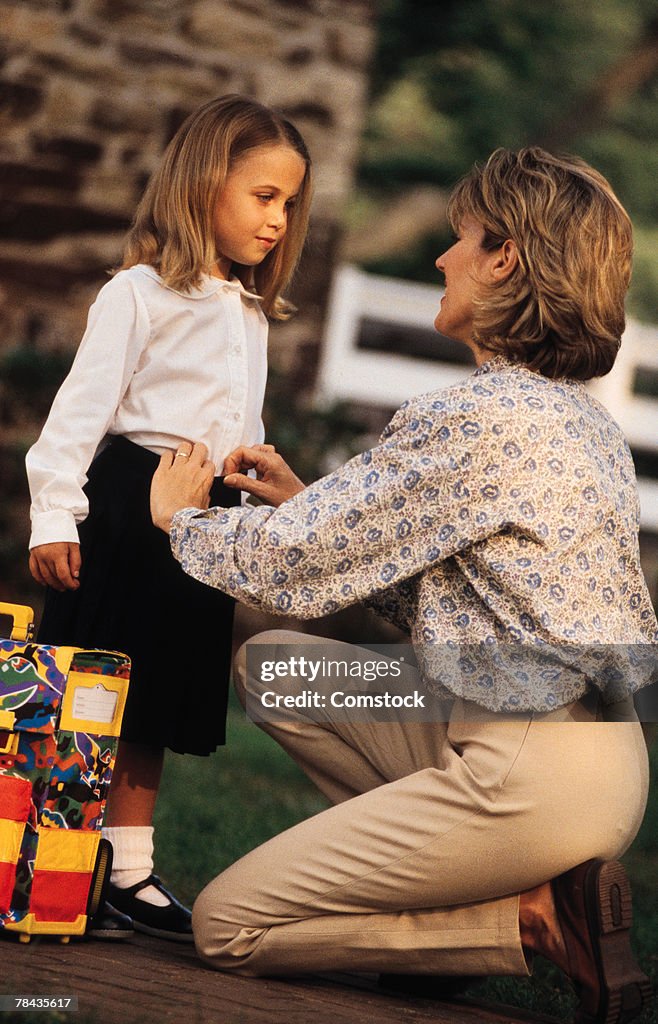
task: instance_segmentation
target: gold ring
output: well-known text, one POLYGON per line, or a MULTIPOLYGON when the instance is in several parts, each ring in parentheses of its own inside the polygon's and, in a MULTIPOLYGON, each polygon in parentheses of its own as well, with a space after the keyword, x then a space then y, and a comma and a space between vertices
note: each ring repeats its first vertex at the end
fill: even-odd
POLYGON ((190 454, 190 453, 181 452, 177 452, 175 457, 181 457, 188 458, 190 454))

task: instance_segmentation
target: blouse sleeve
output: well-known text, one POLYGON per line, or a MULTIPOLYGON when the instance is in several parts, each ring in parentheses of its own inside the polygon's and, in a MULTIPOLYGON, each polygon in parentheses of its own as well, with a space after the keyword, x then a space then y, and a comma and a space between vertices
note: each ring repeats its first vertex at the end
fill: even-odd
POLYGON ((103 287, 90 310, 86 330, 70 371, 55 399, 40 437, 27 453, 26 466, 32 501, 31 508, 32 531, 30 548, 47 543, 61 541, 78 542, 77 525, 88 513, 88 501, 83 491, 87 470, 101 441, 107 432, 149 338, 149 317, 143 301, 126 275, 118 275, 103 287))
POLYGON ((382 443, 351 461, 275 509, 269 506, 206 510, 184 509, 172 519, 171 548, 187 574, 225 591, 250 606, 303 619, 326 615, 353 603, 371 599, 501 529, 506 519, 505 501, 497 501, 482 480, 478 440, 458 410, 443 409, 436 419, 410 406, 399 411, 383 435, 382 443))

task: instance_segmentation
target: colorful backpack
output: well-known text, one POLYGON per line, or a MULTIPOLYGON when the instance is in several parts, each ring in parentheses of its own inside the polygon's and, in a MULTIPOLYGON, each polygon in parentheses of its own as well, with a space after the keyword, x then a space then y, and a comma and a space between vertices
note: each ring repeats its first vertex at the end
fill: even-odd
POLYGON ((103 899, 111 863, 111 846, 100 833, 111 780, 130 674, 130 658, 119 653, 31 643, 33 614, 31 608, 0 603, 0 638, 0 673, 0 933, 18 933, 21 941, 29 941, 32 934, 53 934, 68 942, 70 935, 83 935, 87 922, 103 899))

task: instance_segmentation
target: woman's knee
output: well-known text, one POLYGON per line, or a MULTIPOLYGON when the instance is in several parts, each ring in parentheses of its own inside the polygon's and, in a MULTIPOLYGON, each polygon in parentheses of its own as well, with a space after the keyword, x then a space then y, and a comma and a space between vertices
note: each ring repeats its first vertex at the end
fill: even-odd
POLYGON ((245 966, 245 959, 249 953, 249 948, 256 932, 239 919, 231 905, 229 892, 220 875, 200 893, 193 906, 192 915, 192 923, 195 945, 200 958, 210 966, 220 970, 250 973, 245 966))

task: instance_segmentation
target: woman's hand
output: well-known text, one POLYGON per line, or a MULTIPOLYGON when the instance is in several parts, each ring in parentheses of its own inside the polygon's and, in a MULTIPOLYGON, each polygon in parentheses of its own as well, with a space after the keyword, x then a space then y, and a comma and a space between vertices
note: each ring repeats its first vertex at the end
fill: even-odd
POLYGON ((203 443, 182 442, 176 452, 167 451, 161 456, 160 463, 152 479, 150 504, 153 523, 165 532, 169 534, 172 520, 175 513, 184 508, 192 507, 206 510, 209 505, 210 489, 214 480, 215 468, 213 463, 207 459, 207 448, 203 443))
POLYGON ((29 565, 30 571, 34 579, 41 585, 48 585, 57 591, 74 590, 78 589, 80 584, 78 579, 81 567, 80 544, 70 542, 55 542, 36 546, 30 551, 29 565))
POLYGON ((276 507, 303 490, 305 486, 274 448, 268 445, 259 445, 251 447, 238 447, 226 459, 224 465, 224 482, 226 486, 246 491, 265 502, 276 507), (246 470, 254 469, 257 475, 256 479, 246 475, 246 470))

